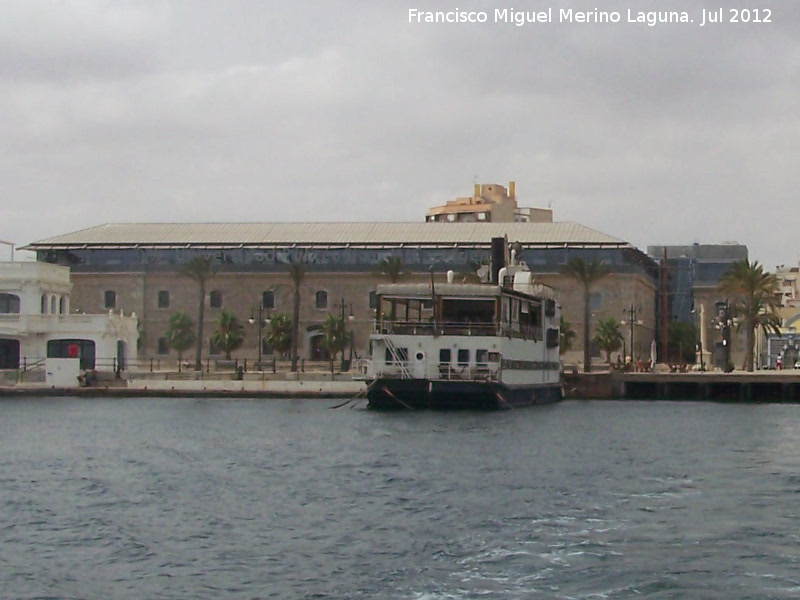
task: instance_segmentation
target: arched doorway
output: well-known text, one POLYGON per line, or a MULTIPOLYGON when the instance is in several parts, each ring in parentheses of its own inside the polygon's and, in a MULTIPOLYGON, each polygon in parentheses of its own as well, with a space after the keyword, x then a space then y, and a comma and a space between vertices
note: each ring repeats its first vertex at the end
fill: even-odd
POLYGON ((331 357, 329 351, 324 345, 324 336, 320 326, 312 326, 308 328, 307 334, 309 353, 309 359, 315 361, 329 361, 331 357))
POLYGON ((0 369, 18 369, 20 364, 20 344, 18 340, 2 338, 0 341, 0 369))

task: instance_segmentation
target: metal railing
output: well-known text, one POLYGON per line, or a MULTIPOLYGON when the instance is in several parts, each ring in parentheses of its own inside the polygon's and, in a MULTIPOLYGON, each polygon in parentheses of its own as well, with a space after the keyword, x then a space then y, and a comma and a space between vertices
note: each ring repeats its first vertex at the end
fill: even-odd
POLYGON ((437 335, 480 336, 493 336, 537 340, 543 340, 543 330, 541 326, 514 324, 502 324, 494 322, 445 322, 435 324, 432 322, 394 321, 383 320, 375 325, 375 333, 391 335, 421 335, 426 336, 437 335))
MULTIPOLYGON (((449 363, 439 363, 436 372, 426 378, 434 380, 459 381, 497 381, 499 377, 501 368, 500 363, 481 363, 470 365, 453 365, 449 363)), ((398 379, 415 379, 413 365, 410 361, 402 362, 383 363, 382 361, 366 361, 367 372, 374 373, 375 377, 398 379), (369 367, 375 366, 374 370, 369 367)))

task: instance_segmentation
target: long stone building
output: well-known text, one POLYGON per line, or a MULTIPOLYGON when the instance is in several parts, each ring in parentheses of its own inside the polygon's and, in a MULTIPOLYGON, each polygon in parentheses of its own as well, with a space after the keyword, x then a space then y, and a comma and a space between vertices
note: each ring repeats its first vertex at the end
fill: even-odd
MULTIPOLYGON (((247 338, 237 357, 253 359, 258 355, 258 327, 246 323, 261 310, 262 315, 291 314, 293 285, 286 266, 297 260, 307 265, 301 287, 300 338, 299 351, 302 359, 323 359, 327 356, 321 343, 321 326, 328 314, 350 316, 356 356, 366 357, 374 318, 374 289, 387 279, 375 269, 380 260, 391 256, 401 260, 409 280, 444 280, 449 269, 459 274, 471 272, 476 264, 488 262, 491 238, 505 235, 541 282, 555 287, 565 316, 577 333, 577 345, 564 361, 579 362, 583 325, 582 294, 577 284, 558 273, 571 256, 604 260, 614 271, 597 285, 592 296, 593 321, 609 316, 623 320, 631 307, 635 307, 634 356, 648 358, 655 333, 656 265, 647 255, 626 242, 571 222, 428 222, 424 223, 304 223, 106 224, 34 242, 25 248, 36 252, 39 261, 68 266, 72 272, 72 310, 90 313, 117 310, 137 314, 140 324, 139 359, 174 359, 164 339, 169 315, 180 310, 197 319, 197 283, 177 273, 180 267, 196 256, 212 257, 217 274, 208 283, 205 330, 209 336, 222 309, 231 311, 247 324, 247 338)), ((216 354, 206 338, 204 355, 216 354)), ((626 329, 626 352, 631 353, 626 329)), ((262 351, 269 354, 272 350, 264 344, 262 351)))

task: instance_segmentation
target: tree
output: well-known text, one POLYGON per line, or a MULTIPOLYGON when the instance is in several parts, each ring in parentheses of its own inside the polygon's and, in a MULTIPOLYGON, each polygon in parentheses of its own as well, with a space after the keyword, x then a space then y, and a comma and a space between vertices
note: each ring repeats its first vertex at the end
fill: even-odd
POLYGON ((165 332, 165 336, 170 347, 178 353, 178 359, 179 365, 182 361, 183 352, 192 347, 196 339, 194 331, 195 324, 185 312, 175 312, 169 318, 167 331, 165 332))
POLYGON ((390 282, 393 283, 397 283, 406 278, 409 274, 409 272, 404 270, 402 260, 402 259, 398 257, 390 256, 380 260, 376 266, 376 273, 382 276, 390 282))
POLYGON ((572 257, 560 270, 561 274, 578 282, 582 288, 583 293, 584 311, 583 347, 584 353, 584 372, 591 372, 591 350, 590 346, 591 334, 591 315, 590 306, 591 290, 594 284, 611 272, 610 267, 601 261, 593 259, 588 262, 579 257, 572 257))
POLYGON ((560 318, 560 325, 559 329, 560 333, 559 348, 561 355, 572 349, 577 333, 573 330, 570 322, 564 319, 563 314, 560 318))
POLYGON ((596 330, 593 341, 597 348, 606 353, 606 361, 611 366, 611 353, 620 349, 623 343, 623 336, 620 330, 620 323, 612 317, 601 319, 597 324, 596 330))
POLYGON ((306 271, 306 263, 299 261, 292 261, 287 267, 294 286, 293 293, 293 313, 291 323, 291 342, 290 346, 291 360, 291 371, 296 373, 298 362, 299 319, 300 309, 301 287, 306 271))
POLYGON ((694 362, 696 356, 695 351, 697 344, 697 333, 694 324, 687 322, 682 322, 674 320, 669 322, 668 348, 668 352, 671 362, 682 364, 689 362, 694 362))
POLYGON ((323 336, 322 343, 329 352, 331 356, 331 367, 333 371, 333 360, 337 352, 341 354, 342 362, 344 362, 344 352, 350 342, 350 335, 346 328, 345 321, 332 315, 328 315, 322 326, 322 332, 323 336))
POLYGON ((196 257, 178 269, 179 275, 191 278, 198 283, 198 298, 199 302, 196 341, 196 352, 194 369, 199 372, 202 368, 202 352, 204 324, 204 319, 206 288, 206 282, 215 275, 216 271, 213 267, 213 258, 207 257, 196 257))
POLYGON ((292 346, 292 322, 288 315, 280 313, 275 315, 271 318, 266 338, 273 352, 284 355, 290 351, 292 346))
POLYGON ((779 334, 779 321, 773 313, 778 304, 776 294, 779 289, 779 281, 775 275, 764 271, 763 266, 756 261, 751 263, 746 258, 731 264, 727 271, 721 277, 718 286, 718 291, 732 299, 731 304, 731 314, 740 318, 737 330, 745 329, 745 350, 744 369, 753 372, 754 359, 755 332, 758 327, 766 332, 773 331, 779 334))
POLYGON ((234 314, 228 311, 223 310, 220 314, 217 323, 217 329, 212 336, 211 340, 218 348, 224 352, 227 360, 231 360, 231 353, 242 346, 245 338, 244 326, 234 314))

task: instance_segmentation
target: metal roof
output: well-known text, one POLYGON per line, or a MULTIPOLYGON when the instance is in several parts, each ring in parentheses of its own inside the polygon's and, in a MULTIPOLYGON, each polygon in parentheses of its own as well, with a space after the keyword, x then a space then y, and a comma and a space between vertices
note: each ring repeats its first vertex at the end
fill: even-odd
POLYGON ((33 242, 23 248, 29 250, 87 248, 206 246, 223 247, 250 246, 369 246, 374 247, 397 246, 488 246, 492 237, 508 236, 508 241, 537 246, 571 245, 580 246, 630 246, 627 242, 572 222, 542 223, 448 223, 404 222, 342 223, 109 223, 33 242))

